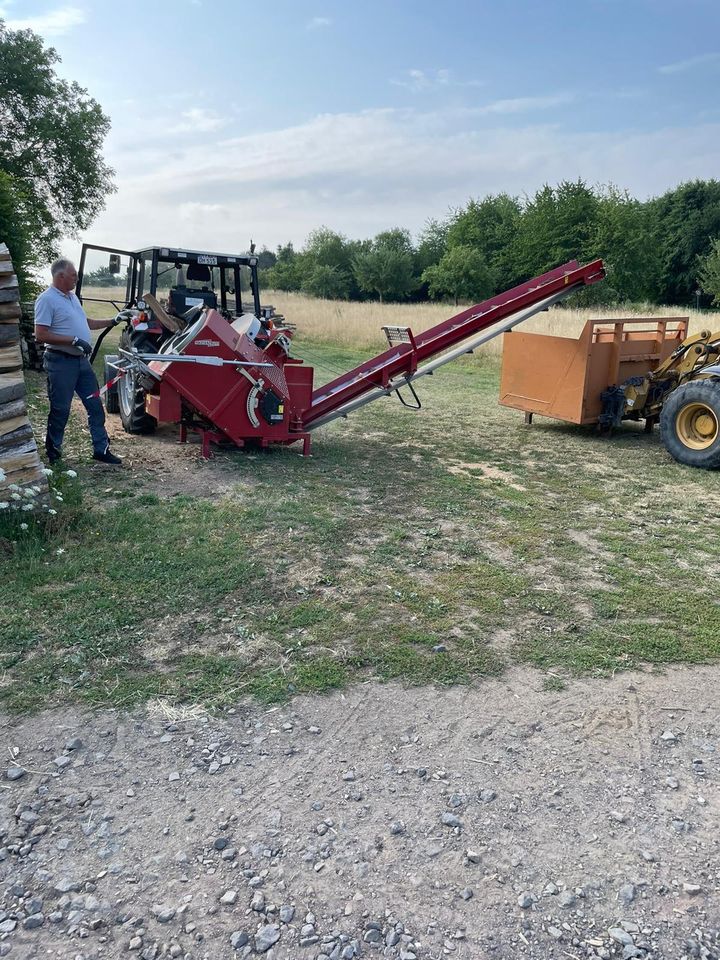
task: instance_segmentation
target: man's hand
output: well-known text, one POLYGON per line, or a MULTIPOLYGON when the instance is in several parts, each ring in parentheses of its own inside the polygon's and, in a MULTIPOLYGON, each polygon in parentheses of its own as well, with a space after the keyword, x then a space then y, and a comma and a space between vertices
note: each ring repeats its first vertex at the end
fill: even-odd
POLYGON ((115 326, 120 323, 126 322, 132 318, 134 314, 132 309, 124 309, 118 313, 110 322, 111 326, 115 326))
POLYGON ((71 345, 81 350, 84 356, 89 357, 92 352, 92 345, 86 341, 80 338, 76 337, 73 340, 71 345))

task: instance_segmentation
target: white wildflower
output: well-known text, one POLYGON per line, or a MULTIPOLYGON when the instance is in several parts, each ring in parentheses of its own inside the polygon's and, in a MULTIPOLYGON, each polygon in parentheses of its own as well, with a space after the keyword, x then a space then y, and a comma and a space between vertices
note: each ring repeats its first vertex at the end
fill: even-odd
POLYGON ((49 468, 44 468, 43 467, 42 472, 46 477, 52 476, 53 475, 53 471, 49 468))
POLYGON ((23 505, 21 509, 25 512, 30 511, 31 511, 35 508, 33 503, 28 503, 23 505))
POLYGON ((77 472, 71 469, 68 469, 65 473, 68 477, 75 478, 77 477, 77 472))
POLYGON ((20 525, 20 529, 24 531, 29 529, 28 524, 26 523, 21 523, 20 525))
POLYGON ((63 502, 63 498, 60 494, 56 494, 56 498, 58 502, 63 502))
POLYGON ((53 509, 48 509, 48 514, 53 516, 57 515, 57 511, 53 509))
POLYGON ((59 556, 65 553, 66 552, 64 548, 58 548, 57 550, 56 548, 55 554, 59 556))
POLYGON ((34 498, 37 494, 34 488, 26 488, 24 492, 24 496, 27 498, 34 498))
POLYGON ((0 510, 4 510, 9 508, 10 504, 6 501, 1 501, 0 504, 0 510))
POLYGON ((0 467, 0 483, 2 483, 5 481, 6 477, 5 471, 0 467))
POLYGON ((13 483, 8 488, 10 492, 19 492, 21 488, 17 484, 13 483))
POLYGON ((17 493, 12 493, 11 495, 11 499, 15 501, 18 501, 22 499, 21 495, 17 493))
POLYGON ((33 485, 31 489, 36 494, 40 494, 41 490, 40 486, 36 485, 33 485))

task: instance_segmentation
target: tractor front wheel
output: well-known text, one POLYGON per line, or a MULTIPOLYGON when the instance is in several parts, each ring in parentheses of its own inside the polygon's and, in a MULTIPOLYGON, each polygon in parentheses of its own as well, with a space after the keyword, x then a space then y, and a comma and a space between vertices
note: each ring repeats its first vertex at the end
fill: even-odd
POLYGON ((670 394, 663 407, 660 419, 662 440, 669 453, 681 463, 705 469, 720 469, 720 380, 703 379, 689 382, 679 387, 670 394))
MULTIPOLYGON (((129 370, 118 383, 117 397, 120 416, 125 431, 132 434, 149 434, 155 431, 158 422, 145 410, 145 392, 139 384, 135 370, 129 370)), ((157 347, 154 340, 149 337, 132 337, 126 329, 121 336, 120 347, 127 349, 134 346, 140 353, 157 353, 157 347)))

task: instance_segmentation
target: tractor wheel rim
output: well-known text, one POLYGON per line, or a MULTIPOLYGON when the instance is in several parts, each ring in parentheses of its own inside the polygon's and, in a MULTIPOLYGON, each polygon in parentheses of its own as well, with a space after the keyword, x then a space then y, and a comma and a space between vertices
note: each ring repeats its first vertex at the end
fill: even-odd
POLYGON ((677 414, 677 430, 678 436, 682 443, 690 449, 699 450, 704 450, 712 446, 720 435, 720 425, 717 415, 710 405, 700 402, 688 403, 677 414))
POLYGON ((118 387, 119 401, 126 416, 130 416, 133 411, 137 389, 136 384, 135 369, 131 369, 119 380, 118 387))

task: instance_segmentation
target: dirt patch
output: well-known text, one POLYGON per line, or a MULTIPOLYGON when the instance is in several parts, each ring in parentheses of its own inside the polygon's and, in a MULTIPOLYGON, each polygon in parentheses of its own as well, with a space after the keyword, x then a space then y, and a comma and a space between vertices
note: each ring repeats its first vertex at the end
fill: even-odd
POLYGON ((215 497, 230 493, 240 485, 252 489, 254 483, 238 475, 237 469, 233 470, 234 458, 257 455, 236 450, 226 451, 213 447, 213 458, 206 460, 201 456, 201 446, 199 438, 189 433, 186 445, 178 442, 178 429, 173 424, 161 425, 154 434, 136 436, 125 433, 118 417, 108 415, 106 424, 112 448, 124 461, 122 471, 95 465, 92 471, 105 474, 110 484, 116 479, 124 483, 135 480, 142 484, 143 491, 165 498, 183 494, 188 496, 215 497))
POLYGON ((250 956, 276 938, 264 956, 275 959, 366 956, 434 958, 596 957, 717 958, 720 883, 718 666, 627 674, 607 682, 575 681, 560 692, 542 691, 542 674, 523 669, 472 688, 435 689, 365 684, 325 698, 303 697, 272 711, 242 703, 222 717, 155 707, 137 712, 60 710, 2 724, 7 768, 28 770, 20 779, 3 779, 0 796, 0 954, 27 958, 51 955, 59 959, 175 956, 196 960, 250 956))
POLYGON ((488 464, 480 463, 468 463, 450 460, 446 469, 452 474, 481 480, 496 480, 519 492, 526 492, 527 488, 519 484, 514 476, 506 471, 488 464))

